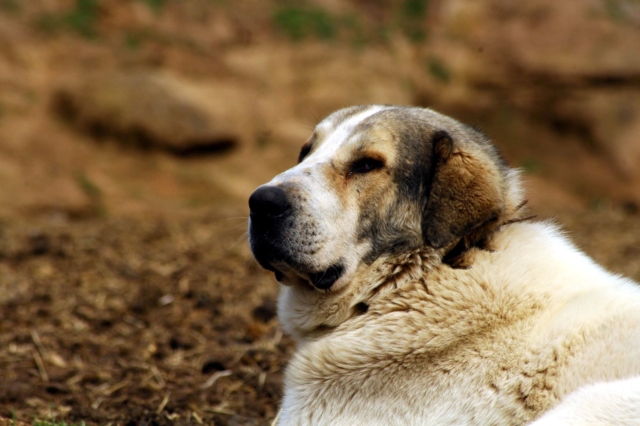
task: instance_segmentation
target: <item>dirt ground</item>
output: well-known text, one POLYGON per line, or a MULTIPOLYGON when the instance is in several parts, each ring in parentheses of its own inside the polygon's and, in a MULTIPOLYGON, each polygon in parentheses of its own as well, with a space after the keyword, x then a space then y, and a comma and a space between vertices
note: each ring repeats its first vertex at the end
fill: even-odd
POLYGON ((246 244, 246 211, 222 209, 194 217, 89 220, 69 223, 14 223, 1 226, 0 289, 3 319, 0 325, 0 363, 3 372, 0 387, 0 416, 27 420, 33 416, 94 424, 120 423, 129 424, 264 424, 275 415, 281 392, 282 368, 293 346, 280 332, 275 317, 276 282, 261 271, 251 257, 246 244))
POLYGON ((494 139, 510 163, 523 169, 532 212, 558 222, 578 246, 612 271, 640 280, 640 64, 636 55, 640 12, 635 1, 611 0, 578 15, 575 2, 529 1, 518 11, 501 0, 483 2, 399 0, 310 1, 302 9, 280 1, 58 0, 23 2, 0 0, 0 424, 49 418, 90 425, 154 425, 175 424, 266 425, 275 417, 282 394, 283 369, 295 346, 279 329, 275 311, 278 283, 253 260, 246 241, 247 199, 254 188, 293 164, 315 121, 334 109, 352 104, 380 102, 431 106, 482 128, 494 139))
MULTIPOLYGON (((222 208, 194 216, 97 219, 69 222, 16 221, 0 227, 0 304, 3 314, 0 324, 0 365, 3 371, 0 386, 0 416, 25 420, 50 417, 89 424, 184 424, 265 425, 274 417, 282 394, 282 372, 294 344, 280 332, 275 315, 276 281, 261 270, 252 259, 246 243, 246 208, 222 208)), ((558 220, 581 248, 612 270, 640 280, 640 216, 637 212, 606 210, 559 216, 558 220)))

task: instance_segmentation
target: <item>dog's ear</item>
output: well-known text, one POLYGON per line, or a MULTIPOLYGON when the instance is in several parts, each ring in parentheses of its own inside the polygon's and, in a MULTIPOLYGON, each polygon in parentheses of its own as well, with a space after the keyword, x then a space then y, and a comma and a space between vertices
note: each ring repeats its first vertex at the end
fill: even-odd
POLYGON ((425 178, 425 187, 427 198, 422 220, 422 231, 424 243, 435 248, 445 247, 457 239, 472 234, 478 234, 478 230, 495 223, 504 211, 504 201, 501 194, 501 181, 499 169, 493 160, 480 152, 469 152, 456 144, 450 135, 444 131, 437 131, 432 138, 432 163, 428 174, 425 178))

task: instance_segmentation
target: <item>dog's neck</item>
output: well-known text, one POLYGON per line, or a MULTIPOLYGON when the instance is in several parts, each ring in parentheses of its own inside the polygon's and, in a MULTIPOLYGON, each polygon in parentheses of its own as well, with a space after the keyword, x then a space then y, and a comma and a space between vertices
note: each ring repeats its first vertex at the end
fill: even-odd
POLYGON ((371 305, 382 299, 391 291, 401 290, 404 286, 424 278, 435 267, 444 263, 455 268, 467 268, 466 254, 471 248, 491 249, 490 239, 505 225, 530 219, 534 216, 526 216, 525 201, 505 209, 503 217, 488 230, 483 230, 482 238, 470 239, 468 235, 443 248, 421 247, 399 255, 380 256, 372 265, 363 264, 357 270, 351 282, 337 290, 321 291, 302 281, 296 285, 281 286, 278 304, 278 315, 284 331, 300 342, 318 338, 330 332, 345 322, 366 312, 371 305))
POLYGON ((351 282, 338 290, 320 291, 307 284, 290 286, 282 286, 278 303, 278 313, 283 329, 296 340, 303 341, 320 337, 352 318, 367 312, 370 305, 383 298, 391 291, 402 288, 405 284, 419 279, 436 265, 440 264, 445 250, 424 247, 399 255, 379 257, 373 264, 360 266, 351 282))

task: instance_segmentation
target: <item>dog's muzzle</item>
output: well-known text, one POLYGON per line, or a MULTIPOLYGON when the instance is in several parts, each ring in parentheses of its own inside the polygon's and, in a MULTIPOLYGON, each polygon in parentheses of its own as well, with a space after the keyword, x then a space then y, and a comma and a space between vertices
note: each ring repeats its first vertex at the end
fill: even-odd
POLYGON ((266 185, 257 189, 249 198, 250 216, 250 239, 252 251, 257 261, 262 267, 275 273, 278 280, 282 279, 282 272, 278 270, 278 265, 285 264, 303 274, 307 275, 312 285, 319 289, 328 290, 340 277, 344 271, 344 266, 339 262, 319 272, 314 272, 315 268, 306 267, 290 244, 290 230, 294 223, 295 218, 294 209, 285 191, 277 186, 266 185))

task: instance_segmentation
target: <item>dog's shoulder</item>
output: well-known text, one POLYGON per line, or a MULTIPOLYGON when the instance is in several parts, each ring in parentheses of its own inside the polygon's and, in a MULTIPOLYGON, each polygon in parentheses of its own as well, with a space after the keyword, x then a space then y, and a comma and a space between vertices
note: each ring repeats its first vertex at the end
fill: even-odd
POLYGON ((580 293, 591 292, 613 294, 622 299, 628 296, 635 300, 640 294, 640 287, 633 281, 610 272, 598 264, 575 245, 561 228, 553 222, 526 222, 510 224, 494 234, 488 245, 489 250, 475 250, 472 261, 478 273, 488 274, 498 279, 509 279, 516 287, 524 287, 537 293, 562 298, 580 293))

